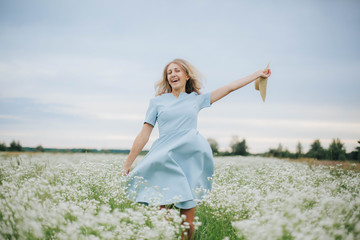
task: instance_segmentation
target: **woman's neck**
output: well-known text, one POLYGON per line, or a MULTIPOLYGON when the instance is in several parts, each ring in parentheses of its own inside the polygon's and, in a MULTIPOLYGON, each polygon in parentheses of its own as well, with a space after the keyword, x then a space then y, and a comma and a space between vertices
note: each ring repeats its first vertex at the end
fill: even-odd
POLYGON ((180 92, 185 92, 185 88, 183 89, 174 89, 172 90, 172 94, 176 97, 177 97, 182 93, 180 92))

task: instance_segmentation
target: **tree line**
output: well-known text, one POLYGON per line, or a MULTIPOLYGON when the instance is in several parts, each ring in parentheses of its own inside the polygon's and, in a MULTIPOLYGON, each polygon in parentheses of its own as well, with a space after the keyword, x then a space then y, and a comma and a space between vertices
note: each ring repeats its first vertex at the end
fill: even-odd
MULTIPOLYGON (((310 149, 306 152, 304 152, 302 144, 298 141, 295 152, 291 152, 280 143, 277 148, 270 148, 267 152, 259 154, 253 154, 249 153, 247 143, 245 139, 239 140, 238 136, 233 136, 230 145, 230 151, 223 152, 219 151, 219 144, 215 139, 211 138, 207 139, 215 156, 223 156, 240 155, 244 156, 253 155, 258 155, 266 157, 289 158, 314 158, 320 160, 338 160, 342 161, 347 160, 356 161, 360 161, 360 146, 356 147, 354 151, 347 153, 344 146, 340 139, 333 139, 328 148, 323 147, 319 139, 317 139, 310 145, 310 149)), ((102 150, 95 149, 75 148, 67 149, 45 148, 40 145, 34 148, 28 147, 22 147, 19 141, 13 140, 8 147, 5 143, 0 143, 0 151, 20 152, 24 151, 29 152, 59 152, 82 153, 119 153, 128 154, 130 150, 108 149, 100 149, 102 150)), ((142 155, 146 154, 149 151, 143 151, 142 155)), ((357 142, 360 144, 360 140, 357 142)))
POLYGON ((22 146, 19 141, 17 141, 13 140, 10 144, 8 148, 5 143, 0 143, 0 151, 5 151, 20 152, 24 150, 22 146))
MULTIPOLYGON (((129 150, 115 149, 102 149, 78 148, 45 148, 41 145, 39 145, 35 147, 24 147, 19 143, 21 142, 13 140, 8 147, 4 142, 0 143, 0 153, 1 151, 14 152, 43 152, 64 153, 118 153, 127 154, 131 151, 129 150)), ((146 154, 148 151, 142 151, 141 153, 142 155, 146 154)))
MULTIPOLYGON (((314 142, 310 146, 310 148, 306 153, 303 149, 303 145, 299 142, 297 143, 295 152, 291 152, 287 149, 283 147, 281 143, 279 144, 277 148, 270 148, 267 152, 260 154, 252 154, 248 152, 248 147, 245 139, 239 140, 238 136, 233 136, 230 145, 230 151, 220 152, 219 149, 219 145, 215 139, 209 137, 208 141, 212 150, 214 154, 218 156, 239 155, 245 156, 250 155, 258 155, 267 157, 288 158, 314 158, 320 160, 338 160, 342 161, 347 160, 356 161, 360 161, 360 146, 356 147, 354 151, 347 153, 343 143, 342 143, 340 139, 333 139, 328 148, 324 148, 321 143, 319 139, 314 140, 314 142)), ((360 140, 358 142, 360 145, 360 140)))

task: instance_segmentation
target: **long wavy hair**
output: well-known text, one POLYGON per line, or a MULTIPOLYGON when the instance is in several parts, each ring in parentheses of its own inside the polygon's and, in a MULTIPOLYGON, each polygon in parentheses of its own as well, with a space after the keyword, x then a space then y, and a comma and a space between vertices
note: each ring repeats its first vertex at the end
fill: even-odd
POLYGON ((202 79, 202 74, 191 64, 187 61, 182 59, 174 59, 174 60, 168 63, 165 67, 163 71, 162 78, 155 84, 156 96, 157 96, 161 95, 165 93, 170 93, 172 92, 172 88, 168 81, 167 74, 167 70, 168 66, 172 63, 174 63, 180 66, 184 71, 189 78, 187 81, 185 88, 186 93, 197 92, 195 93, 200 94, 200 90, 202 86, 201 77, 202 79))

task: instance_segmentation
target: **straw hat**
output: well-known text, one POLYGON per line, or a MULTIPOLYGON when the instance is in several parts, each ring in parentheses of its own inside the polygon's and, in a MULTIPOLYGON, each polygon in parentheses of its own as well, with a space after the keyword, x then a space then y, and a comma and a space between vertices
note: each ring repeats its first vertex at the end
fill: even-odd
MULTIPOLYGON (((265 102, 266 94, 267 82, 268 78, 258 77, 255 81, 255 89, 259 91, 260 91, 261 96, 264 102, 265 102)), ((269 69, 270 62, 269 62, 266 68, 265 69, 265 70, 269 69)))

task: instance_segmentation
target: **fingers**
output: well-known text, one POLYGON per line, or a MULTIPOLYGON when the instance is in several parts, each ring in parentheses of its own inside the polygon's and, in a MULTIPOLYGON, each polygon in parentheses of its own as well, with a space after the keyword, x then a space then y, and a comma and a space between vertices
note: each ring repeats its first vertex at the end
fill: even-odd
POLYGON ((266 69, 262 72, 265 74, 270 74, 271 70, 270 69, 266 69))
POLYGON ((271 73, 271 70, 269 69, 267 69, 263 71, 263 77, 268 78, 266 77, 270 77, 271 73))
POLYGON ((267 76, 268 78, 271 74, 271 71, 272 70, 268 69, 267 68, 266 75, 269 75, 267 76))
POLYGON ((130 170, 131 169, 123 169, 120 174, 122 175, 120 176, 125 176, 129 174, 130 170))

